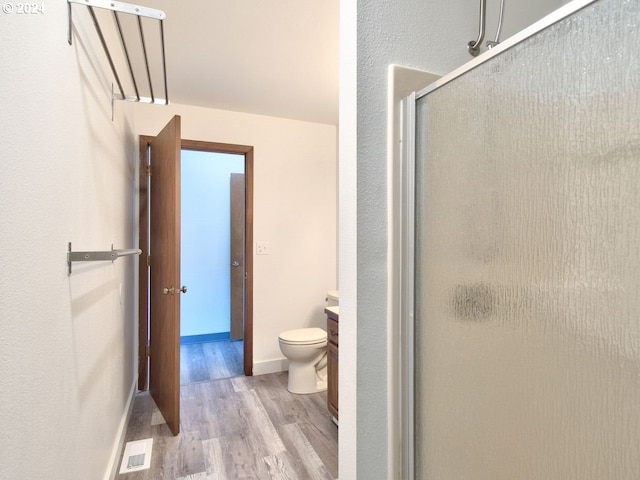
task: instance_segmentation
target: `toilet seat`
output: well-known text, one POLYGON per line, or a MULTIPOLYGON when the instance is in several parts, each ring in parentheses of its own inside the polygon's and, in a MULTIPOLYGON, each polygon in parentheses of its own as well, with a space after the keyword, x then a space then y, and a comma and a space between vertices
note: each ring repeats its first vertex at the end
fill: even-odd
POLYGON ((322 328, 303 328, 301 329, 289 330, 281 333, 278 338, 286 344, 297 345, 308 345, 321 344, 327 342, 327 334, 322 328))

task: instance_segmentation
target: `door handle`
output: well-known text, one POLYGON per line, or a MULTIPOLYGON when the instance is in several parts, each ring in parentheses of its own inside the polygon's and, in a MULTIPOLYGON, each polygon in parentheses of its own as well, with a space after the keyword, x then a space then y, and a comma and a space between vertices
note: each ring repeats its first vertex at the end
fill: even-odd
POLYGON ((232 267, 236 268, 236 267, 240 266, 239 262, 235 261, 231 263, 232 267))
POLYGON ((167 288, 165 287, 162 292, 166 295, 170 294, 172 295, 177 294, 181 293, 179 292, 186 293, 187 291, 187 287, 185 286, 180 287, 182 288, 177 288, 171 287, 167 288))

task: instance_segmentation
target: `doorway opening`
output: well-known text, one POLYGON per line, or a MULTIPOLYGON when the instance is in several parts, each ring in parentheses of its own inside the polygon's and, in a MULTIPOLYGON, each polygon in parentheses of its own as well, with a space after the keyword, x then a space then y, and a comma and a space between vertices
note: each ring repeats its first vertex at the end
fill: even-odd
MULTIPOLYGON (((253 375, 253 264, 252 250, 253 238, 253 147, 249 146, 181 139, 181 156, 212 155, 207 159, 213 163, 217 160, 233 158, 239 172, 229 172, 228 183, 229 199, 226 218, 231 222, 226 241, 229 246, 229 255, 226 259, 229 295, 226 306, 229 310, 229 323, 226 331, 220 331, 220 323, 208 332, 195 333, 194 327, 189 325, 189 318, 199 307, 191 306, 191 312, 184 315, 188 322, 184 330, 180 327, 180 335, 185 344, 199 342, 203 344, 210 340, 218 340, 226 335, 238 341, 232 348, 240 359, 241 368, 238 374, 253 375), (231 213, 232 204, 236 211, 235 215, 231 213), (236 212, 241 203, 240 213, 236 212), (235 223, 230 221, 235 218, 235 223)), ((147 390, 149 383, 149 354, 153 340, 149 335, 150 288, 149 261, 149 207, 151 199, 151 185, 148 165, 149 147, 155 136, 140 136, 140 247, 142 251, 140 264, 139 307, 139 367, 138 390, 147 390)), ((201 285, 206 279, 194 278, 195 282, 190 284, 188 290, 190 294, 209 288, 201 297, 206 302, 212 298, 212 285, 201 285)), ((187 253, 181 248, 181 260, 185 257, 194 256, 201 259, 211 254, 212 248, 202 250, 197 246, 198 251, 187 253)), ((209 210, 212 215, 224 207, 202 206, 201 211, 209 210)), ((215 308, 225 310, 224 304, 218 302, 215 308)), ((210 355, 215 355, 215 348, 207 348, 210 355)), ((191 235, 187 231, 186 240, 191 235)), ((218 290, 218 300, 221 294, 218 290)))
POLYGON ((183 283, 190 286, 188 295, 183 295, 180 304, 180 381, 182 385, 243 375, 244 307, 244 271, 245 203, 245 155, 184 149, 181 152, 181 269, 180 278, 183 283))

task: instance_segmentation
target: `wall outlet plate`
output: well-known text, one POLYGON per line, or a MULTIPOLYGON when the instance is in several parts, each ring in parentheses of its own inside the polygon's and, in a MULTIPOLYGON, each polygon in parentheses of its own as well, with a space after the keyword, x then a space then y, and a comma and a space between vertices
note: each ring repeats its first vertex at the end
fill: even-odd
POLYGON ((268 255, 270 254, 270 250, 269 243, 265 242, 257 242, 256 245, 256 255, 268 255))

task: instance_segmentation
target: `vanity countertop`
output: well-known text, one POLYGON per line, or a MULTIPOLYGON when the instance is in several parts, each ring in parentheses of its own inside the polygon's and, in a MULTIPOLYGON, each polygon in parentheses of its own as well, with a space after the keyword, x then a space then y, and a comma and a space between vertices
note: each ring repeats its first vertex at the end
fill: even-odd
POLYGON ((325 312, 328 317, 338 321, 339 317, 339 306, 330 306, 325 308, 325 312))

